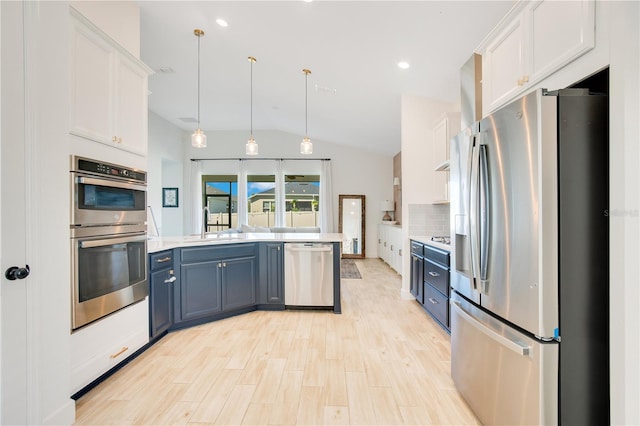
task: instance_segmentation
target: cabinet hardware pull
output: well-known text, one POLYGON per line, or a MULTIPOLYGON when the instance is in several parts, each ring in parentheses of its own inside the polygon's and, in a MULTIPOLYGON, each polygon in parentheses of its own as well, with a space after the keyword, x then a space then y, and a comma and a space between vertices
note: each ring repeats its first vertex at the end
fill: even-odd
POLYGON ((164 257, 166 258, 158 259, 155 261, 158 263, 163 263, 171 260, 171 257, 164 257))
POLYGON ((524 82, 524 80, 522 79, 518 79, 517 84, 519 86, 523 86, 524 82))
POLYGON ((529 82, 529 77, 526 75, 525 75, 522 80, 524 83, 529 82))
POLYGON ((432 298, 428 298, 429 301, 433 304, 438 304, 438 301, 432 298))
POLYGON ((168 284, 173 282, 177 280, 177 277, 173 276, 170 277, 170 278, 163 280, 165 281, 163 282, 168 284))
POLYGON ((441 275, 440 274, 432 271, 429 271, 428 274, 433 277, 437 277, 441 275))
POLYGON ((222 268, 222 263, 218 263, 218 268, 222 268))
POLYGON ((402 249, 399 249, 398 254, 399 252, 399 256, 402 256, 402 249))
POLYGON ((393 251, 393 245, 390 245, 390 250, 393 251))
POLYGON ((110 357, 112 359, 116 358, 128 350, 129 348, 125 346, 126 347, 122 347, 122 349, 116 353, 115 354, 111 354, 110 357))
POLYGON ((226 262, 223 262, 222 265, 224 267, 228 266, 227 265, 226 262))

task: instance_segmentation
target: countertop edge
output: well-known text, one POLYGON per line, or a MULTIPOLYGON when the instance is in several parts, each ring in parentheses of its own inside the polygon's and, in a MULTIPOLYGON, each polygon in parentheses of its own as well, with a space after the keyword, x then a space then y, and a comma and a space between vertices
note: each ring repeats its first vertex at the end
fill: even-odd
POLYGON ((203 240, 196 236, 182 236, 158 238, 150 238, 147 242, 147 251, 149 254, 176 248, 191 247, 201 247, 218 245, 237 244, 261 242, 281 242, 285 243, 289 242, 334 243, 342 241, 342 234, 338 233, 240 233, 236 234, 225 234, 224 238, 216 237, 210 237, 203 240))

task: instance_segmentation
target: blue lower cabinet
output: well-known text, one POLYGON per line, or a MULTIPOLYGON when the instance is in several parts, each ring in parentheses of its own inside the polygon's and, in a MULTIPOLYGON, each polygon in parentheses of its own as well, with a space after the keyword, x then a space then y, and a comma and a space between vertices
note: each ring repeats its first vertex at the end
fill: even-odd
POLYGON ((181 328, 221 318, 250 310, 254 310, 257 303, 257 244, 240 244, 238 245, 218 245, 210 247, 193 247, 180 249, 180 271, 174 293, 174 328, 181 328))
POLYGON ((173 326, 173 301, 174 283, 176 280, 173 267, 173 250, 166 251, 155 253, 149 255, 150 274, 149 275, 149 331, 150 339, 156 338, 173 326))
POLYGON ((181 266, 179 293, 179 309, 175 321, 177 323, 204 317, 222 312, 222 279, 221 275, 222 261, 210 261, 184 265, 181 266))
POLYGON ((284 254, 283 243, 261 243, 259 255, 259 287, 258 304, 267 309, 276 309, 279 307, 284 309, 284 254))
POLYGON ((229 259, 222 262, 221 275, 222 273, 222 310, 226 311, 256 304, 256 256, 234 259, 229 259))

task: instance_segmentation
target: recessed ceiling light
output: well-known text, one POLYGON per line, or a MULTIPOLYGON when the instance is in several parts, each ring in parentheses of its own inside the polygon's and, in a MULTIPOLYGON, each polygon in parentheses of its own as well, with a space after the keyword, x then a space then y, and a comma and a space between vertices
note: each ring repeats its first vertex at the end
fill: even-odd
POLYGON ((410 66, 409 62, 401 61, 397 63, 397 66, 402 69, 408 69, 410 66))
POLYGON ((228 27, 228 25, 227 21, 221 18, 217 18, 216 21, 217 24, 222 27, 228 27))

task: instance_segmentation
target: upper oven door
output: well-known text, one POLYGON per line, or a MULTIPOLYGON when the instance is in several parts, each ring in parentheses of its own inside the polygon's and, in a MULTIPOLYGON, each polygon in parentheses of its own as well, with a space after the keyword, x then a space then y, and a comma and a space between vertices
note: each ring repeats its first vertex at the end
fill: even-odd
POLYGON ((71 209, 72 214, 71 225, 78 226, 86 226, 132 224, 140 224, 146 222, 146 186, 128 182, 93 176, 72 172, 71 176, 73 197, 71 209))

